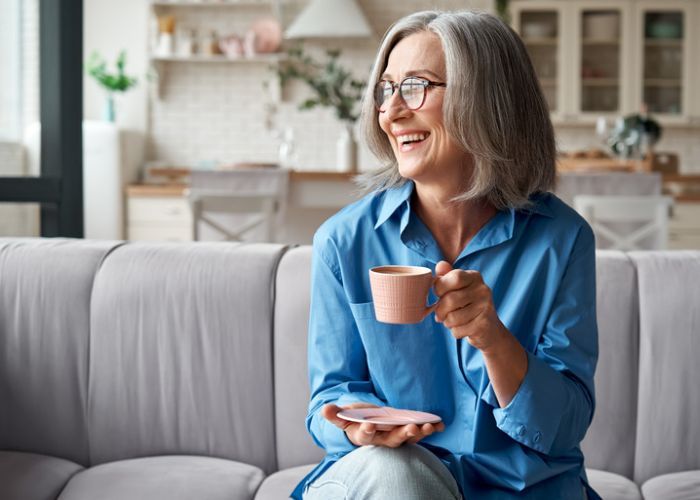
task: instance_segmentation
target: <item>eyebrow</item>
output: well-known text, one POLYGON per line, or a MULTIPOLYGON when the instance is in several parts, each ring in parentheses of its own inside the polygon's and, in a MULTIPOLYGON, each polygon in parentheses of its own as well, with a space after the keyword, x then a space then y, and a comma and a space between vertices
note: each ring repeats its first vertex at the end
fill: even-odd
MULTIPOLYGON (((426 69, 418 69, 416 70, 410 70, 405 73, 404 77, 415 76, 420 76, 424 74, 430 75, 438 80, 444 80, 444 77, 430 70, 426 69)), ((388 80, 393 81, 390 74, 385 73, 381 75, 380 80, 388 80)))

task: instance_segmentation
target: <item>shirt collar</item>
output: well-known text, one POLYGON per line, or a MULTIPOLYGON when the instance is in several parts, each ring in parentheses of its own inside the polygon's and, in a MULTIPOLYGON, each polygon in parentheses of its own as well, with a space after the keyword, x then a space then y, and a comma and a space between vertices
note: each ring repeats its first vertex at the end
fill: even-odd
POLYGON ((397 187, 387 189, 384 193, 381 206, 377 220, 374 227, 376 229, 378 228, 391 217, 402 204, 408 201, 412 194, 414 189, 414 183, 411 181, 406 181, 405 183, 397 187))
MULTIPOLYGON (((390 217, 391 217, 402 204, 409 200, 414 190, 414 183, 408 179, 405 183, 397 187, 386 189, 382 202, 377 221, 374 227, 376 229, 382 225, 390 217)), ((549 193, 537 193, 530 196, 531 205, 521 211, 534 213, 548 217, 553 218, 554 214, 548 205, 546 201, 550 195, 549 193)))

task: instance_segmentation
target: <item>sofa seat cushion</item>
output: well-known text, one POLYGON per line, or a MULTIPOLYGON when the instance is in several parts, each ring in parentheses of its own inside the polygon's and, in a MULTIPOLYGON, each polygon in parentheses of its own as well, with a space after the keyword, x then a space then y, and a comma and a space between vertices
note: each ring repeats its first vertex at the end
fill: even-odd
POLYGON ((5 499, 40 500, 56 499, 58 495, 71 477, 84 467, 64 459, 37 454, 9 451, 0 451, 0 498, 5 499))
POLYGON ((661 475, 648 480, 642 485, 642 490, 645 500, 692 500, 700 498, 700 470, 694 470, 661 475))
POLYGON ((262 481, 264 474, 259 468, 246 464, 223 459, 199 456, 160 456, 125 460, 102 464, 85 470, 74 476, 60 495, 59 500, 125 500, 250 500, 262 481))
POLYGON ((270 475, 266 478, 255 496, 255 500, 276 500, 289 498, 289 496, 297 485, 317 464, 312 464, 285 469, 270 475))
POLYGON ((600 497, 606 500, 642 500, 642 495, 639 488, 636 483, 621 475, 596 469, 586 469, 589 482, 593 489, 598 493, 600 497))

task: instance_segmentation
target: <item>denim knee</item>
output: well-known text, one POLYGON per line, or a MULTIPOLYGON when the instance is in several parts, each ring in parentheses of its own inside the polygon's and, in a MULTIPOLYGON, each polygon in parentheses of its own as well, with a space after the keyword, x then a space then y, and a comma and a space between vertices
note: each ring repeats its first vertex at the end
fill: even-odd
POLYGON ((404 445, 398 448, 390 448, 374 446, 359 447, 338 461, 311 484, 304 493, 304 500, 328 500, 332 499, 365 500, 457 500, 461 498, 457 484, 445 465, 429 451, 417 445, 404 445))

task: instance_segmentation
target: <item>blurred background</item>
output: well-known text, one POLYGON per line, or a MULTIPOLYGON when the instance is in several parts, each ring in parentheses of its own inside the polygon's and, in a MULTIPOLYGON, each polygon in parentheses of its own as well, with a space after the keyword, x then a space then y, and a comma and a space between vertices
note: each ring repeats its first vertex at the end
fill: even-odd
POLYGON ((558 195, 592 219, 612 211, 609 227, 622 231, 618 236, 600 233, 600 247, 639 248, 700 248, 700 65, 694 63, 700 50, 700 1, 604 0, 440 0, 166 0, 0 0, 0 188, 0 236, 66 236, 141 240, 246 239, 308 244, 319 223, 358 196, 352 178, 379 166, 356 135, 357 104, 382 35, 395 20, 412 12, 431 8, 484 10, 501 16, 522 36, 550 107, 560 153, 558 195), (650 223, 660 235, 641 232, 650 223), (649 214, 637 221, 629 213, 649 214))

